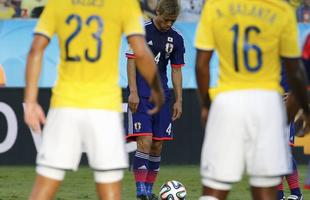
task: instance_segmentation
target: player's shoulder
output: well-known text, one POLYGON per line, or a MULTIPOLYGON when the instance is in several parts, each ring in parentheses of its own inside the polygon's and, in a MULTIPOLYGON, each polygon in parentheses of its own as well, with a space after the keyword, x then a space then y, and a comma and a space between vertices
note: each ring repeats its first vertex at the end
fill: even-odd
POLYGON ((151 19, 148 19, 144 21, 144 24, 145 28, 148 27, 150 27, 151 24, 152 26, 153 22, 151 19))
POLYGON ((171 28, 171 33, 173 36, 174 37, 180 40, 184 40, 182 33, 175 27, 173 25, 171 28))
POLYGON ((263 3, 269 6, 270 8, 275 9, 282 10, 280 11, 286 12, 288 10, 292 10, 292 8, 288 2, 289 1, 283 0, 261 0, 262 2, 263 3))

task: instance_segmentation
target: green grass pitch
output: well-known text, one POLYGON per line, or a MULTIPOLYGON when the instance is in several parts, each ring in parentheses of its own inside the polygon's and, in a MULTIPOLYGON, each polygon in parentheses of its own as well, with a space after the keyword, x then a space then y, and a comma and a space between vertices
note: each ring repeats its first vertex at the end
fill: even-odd
MULTIPOLYGON (((12 166, 6 167, 2 166, 0 169, 0 200, 26 200, 31 190, 35 175, 34 167, 23 167, 12 166)), ((93 182, 92 173, 90 169, 86 167, 81 167, 78 172, 71 172, 67 173, 65 180, 60 189, 55 200, 96 200, 95 186, 93 182)), ((155 185, 155 191, 158 192, 161 184, 168 180, 172 180, 173 179, 178 180, 186 186, 188 194, 187 199, 190 200, 197 200, 201 192, 200 178, 199 173, 199 166, 192 166, 162 166, 157 182, 155 185)), ((230 200, 250 200, 250 191, 245 177, 241 182, 235 185, 228 198, 230 200)), ((123 183, 123 200, 135 200, 135 188, 132 174, 127 170, 125 176, 123 183)), ((306 165, 299 165, 299 171, 301 179, 301 188, 306 174, 306 165)), ((310 191, 303 190, 304 196, 306 200, 310 200, 310 191)), ((290 192, 286 189, 286 195, 290 192)), ((287 188, 286 183, 285 188, 287 188)))

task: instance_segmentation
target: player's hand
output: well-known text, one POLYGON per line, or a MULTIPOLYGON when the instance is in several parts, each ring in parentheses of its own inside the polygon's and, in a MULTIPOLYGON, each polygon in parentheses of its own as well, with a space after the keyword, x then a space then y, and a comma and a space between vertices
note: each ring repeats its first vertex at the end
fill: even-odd
POLYGON ((137 92, 130 92, 130 94, 128 98, 128 104, 129 108, 133 114, 134 113, 137 111, 139 103, 139 97, 137 92))
POLYGON ((310 114, 306 115, 307 114, 302 114, 301 117, 301 119, 297 120, 296 124, 297 123, 299 122, 297 121, 301 121, 300 124, 300 129, 296 131, 296 136, 300 137, 304 137, 306 135, 310 133, 310 114))
POLYGON ((41 106, 36 102, 28 102, 23 105, 25 105, 24 114, 24 119, 25 123, 29 126, 30 129, 34 131, 34 133, 41 133, 41 125, 45 124, 46 120, 44 112, 41 106))
POLYGON ((172 119, 173 121, 180 118, 182 114, 182 102, 180 101, 176 101, 173 106, 173 112, 172 119))
POLYGON ((148 114, 152 115, 160 111, 161 108, 165 101, 165 99, 164 94, 162 89, 156 90, 152 89, 151 91, 151 95, 149 101, 151 102, 155 105, 154 108, 148 111, 148 114))
POLYGON ((209 109, 205 107, 202 107, 201 114, 201 123, 203 128, 205 128, 208 118, 209 109))

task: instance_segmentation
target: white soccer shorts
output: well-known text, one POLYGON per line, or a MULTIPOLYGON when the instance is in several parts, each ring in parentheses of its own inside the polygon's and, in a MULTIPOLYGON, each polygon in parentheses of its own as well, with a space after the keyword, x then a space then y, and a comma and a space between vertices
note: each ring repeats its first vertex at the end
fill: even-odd
POLYGON ((202 181, 209 179, 230 183, 240 181, 245 170, 250 176, 257 177, 276 177, 290 173, 291 169, 290 152, 285 129, 287 125, 286 118, 286 112, 281 95, 274 91, 260 90, 241 90, 237 91, 226 92, 218 95, 212 103, 206 129, 201 158, 201 169, 202 181))
POLYGON ((37 156, 37 164, 43 166, 68 170, 77 170, 83 150, 87 155, 89 164, 92 169, 101 171, 121 169, 128 167, 128 157, 125 151, 125 142, 122 118, 122 114, 118 112, 104 110, 90 109, 60 108, 54 108, 49 111, 46 124, 43 131, 43 140, 37 156))

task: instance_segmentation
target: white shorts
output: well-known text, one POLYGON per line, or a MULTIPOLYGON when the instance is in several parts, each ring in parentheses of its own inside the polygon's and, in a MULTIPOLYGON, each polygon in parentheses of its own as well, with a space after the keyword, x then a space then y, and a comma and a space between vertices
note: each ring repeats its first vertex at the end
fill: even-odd
POLYGON ((37 156, 37 164, 43 166, 67 170, 68 169, 77 170, 83 150, 87 154, 89 165, 95 170, 102 171, 128 168, 128 157, 125 151, 125 142, 122 118, 122 114, 118 112, 104 110, 88 109, 62 108, 54 108, 49 111, 46 124, 43 131, 43 140, 37 156))
POLYGON ((241 180, 244 170, 251 176, 256 177, 275 177, 290 173, 291 169, 290 152, 285 131, 286 126, 286 112, 281 95, 274 91, 258 90, 242 90, 240 91, 226 92, 218 95, 212 103, 206 129, 201 158, 201 171, 202 179, 210 179, 225 182, 236 182, 241 180))

